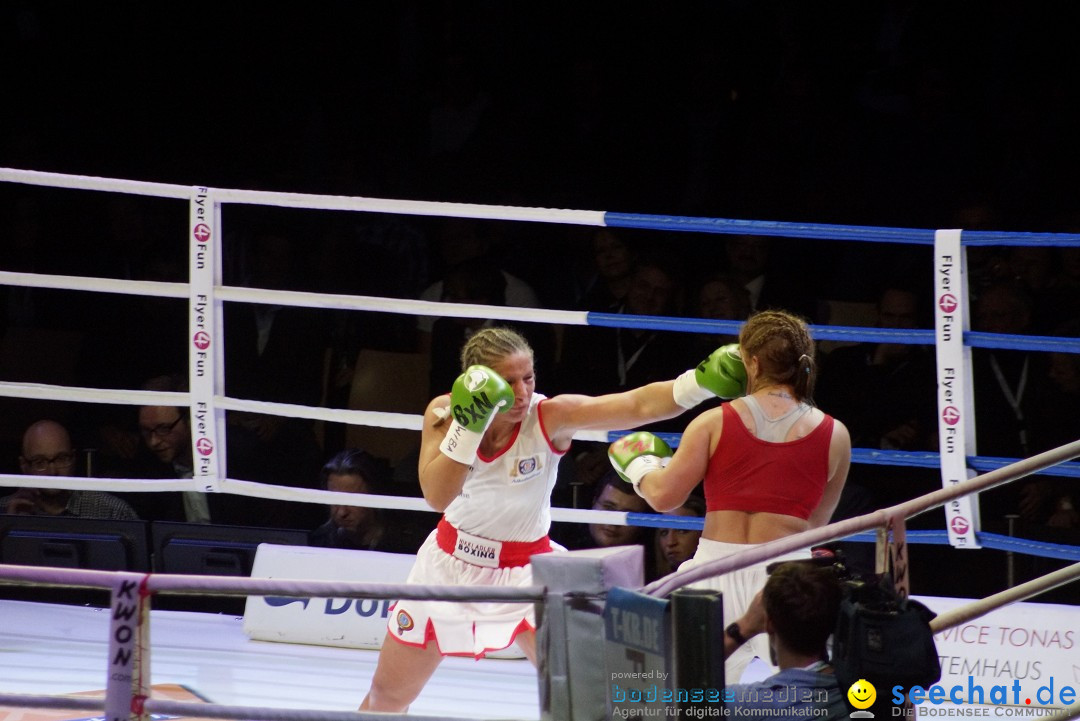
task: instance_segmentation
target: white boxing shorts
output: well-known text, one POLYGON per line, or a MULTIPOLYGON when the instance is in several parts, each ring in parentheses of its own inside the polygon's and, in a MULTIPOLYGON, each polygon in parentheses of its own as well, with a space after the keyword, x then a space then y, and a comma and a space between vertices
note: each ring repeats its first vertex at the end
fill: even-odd
MULTIPOLYGON (((808 559, 812 556, 809 548, 795 551, 734 571, 693 583, 688 587, 718 590, 723 594, 723 615, 725 626, 739 619, 749 607, 754 597, 764 586, 767 578, 766 566, 782 561, 808 559)), ((761 633, 750 639, 729 656, 725 663, 725 684, 738 683, 751 660, 757 656, 773 667, 773 672, 779 670, 771 663, 767 634, 761 633)), ((679 572, 755 547, 755 544, 740 544, 721 542, 700 538, 696 554, 678 567, 679 572)))
MULTIPOLYGON (((482 658, 486 653, 508 648, 520 632, 536 630, 535 612, 533 603, 463 602, 400 600, 393 606, 388 621, 388 634, 399 642, 424 648, 433 640, 442 654, 482 658)), ((524 587, 534 584, 528 558, 533 554, 563 549, 545 537, 529 543, 495 541, 460 532, 443 519, 422 545, 406 582, 429 585, 462 585, 524 587)))

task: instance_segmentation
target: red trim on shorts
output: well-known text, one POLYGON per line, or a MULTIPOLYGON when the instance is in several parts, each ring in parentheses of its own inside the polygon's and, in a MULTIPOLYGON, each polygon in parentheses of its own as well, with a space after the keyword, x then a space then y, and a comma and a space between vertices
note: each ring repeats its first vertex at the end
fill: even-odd
MULTIPOLYGON (((499 568, 516 567, 524 566, 528 564, 532 555, 553 551, 549 537, 546 535, 541 538, 530 542, 501 541, 502 546, 499 561, 499 568)), ((436 531, 436 541, 441 550, 449 555, 453 555, 456 545, 458 530, 443 517, 439 521, 436 531)))
MULTIPOLYGON (((473 654, 477 660, 484 657, 487 653, 506 649, 515 642, 517 637, 524 632, 535 632, 536 628, 525 619, 522 619, 512 633, 509 642, 505 646, 497 648, 486 648, 478 654, 473 654)), ((475 628, 474 633, 475 636, 475 628)))
POLYGON ((437 637, 434 630, 433 623, 429 617, 426 625, 424 639, 421 643, 408 641, 388 630, 387 636, 397 642, 403 645, 415 648, 426 649, 429 642, 434 641, 439 653, 444 656, 471 656, 474 654, 464 653, 449 653, 443 652, 439 646, 437 637))
MULTIPOLYGON (((524 632, 535 632, 535 627, 526 620, 522 619, 512 633, 509 642, 504 646, 496 648, 486 648, 479 653, 471 652, 444 652, 439 645, 437 636, 434 630, 433 623, 429 618, 425 631, 424 641, 420 643, 407 641, 388 631, 387 636, 400 644, 415 648, 426 649, 429 642, 434 642, 441 656, 472 658, 479 660, 489 653, 506 649, 515 643, 517 637, 524 632)), ((475 622, 473 632, 475 639, 475 622)))
POLYGON ((537 406, 537 410, 539 427, 544 438, 552 452, 558 455, 563 455, 568 452, 569 448, 561 450, 555 446, 547 431, 543 421, 542 405, 549 399, 546 398, 538 402, 537 406))

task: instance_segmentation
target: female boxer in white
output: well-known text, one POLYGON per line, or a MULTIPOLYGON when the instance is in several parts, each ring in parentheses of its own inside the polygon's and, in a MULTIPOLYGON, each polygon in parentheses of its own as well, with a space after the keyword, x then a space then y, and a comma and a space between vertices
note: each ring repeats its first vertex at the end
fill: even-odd
MULTIPOLYGON (((426 501, 445 515, 419 551, 408 582, 441 585, 531 586, 530 555, 553 550, 547 536, 550 523, 550 493, 554 485, 559 457, 568 450, 572 437, 578 430, 626 428, 673 417, 714 394, 700 387, 727 387, 714 371, 689 371, 677 380, 652 383, 630 391, 596 397, 566 394, 546 399, 536 392, 532 350, 522 336, 506 328, 487 328, 474 335, 461 350, 463 370, 450 393, 433 399, 425 412, 418 473, 426 501)), ((372 684, 360 710, 404 712, 421 691, 445 655, 481 656, 515 642, 535 665, 535 621, 532 604, 464 603, 399 601, 393 609, 372 684)))
MULTIPOLYGON (((806 324, 798 317, 782 311, 765 311, 752 316, 740 330, 739 347, 746 370, 748 395, 704 412, 688 424, 678 448, 665 467, 662 457, 671 452, 650 450, 651 434, 638 432, 613 443, 609 454, 617 470, 656 511, 678 508, 703 478, 706 500, 706 521, 695 556, 680 567, 680 571, 745 549, 747 545, 764 543, 828 523, 835 509, 850 466, 851 442, 846 427, 811 404, 816 371, 813 342, 806 324)), ((723 591, 725 620, 739 619, 766 581, 765 562, 693 585, 723 591)), ((726 662, 726 682, 737 683, 754 654, 769 660, 768 638, 761 634, 746 642, 726 662)), ((742 634, 736 622, 726 632, 741 643, 742 634)), ((769 561, 809 557, 809 549, 769 561)))

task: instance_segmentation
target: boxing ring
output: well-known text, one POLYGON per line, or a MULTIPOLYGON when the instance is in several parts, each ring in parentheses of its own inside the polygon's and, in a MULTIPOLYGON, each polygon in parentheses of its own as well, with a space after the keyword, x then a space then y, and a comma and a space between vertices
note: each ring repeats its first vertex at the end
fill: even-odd
MULTIPOLYGON (((660 598, 701 577, 726 572, 800 548, 886 528, 902 529, 904 520, 932 508, 946 507, 948 543, 978 553, 980 548, 1043 552, 1032 544, 980 532, 971 494, 1035 473, 1080 478, 1080 441, 1024 460, 974 456, 973 402, 967 348, 984 346, 1080 354, 1080 339, 976 333, 968 330, 963 265, 965 245, 1033 245, 1080 246, 1080 235, 919 230, 677 217, 264 192, 181 186, 0 168, 0 181, 70 190, 150 196, 188 203, 189 283, 175 283, 94 278, 0 271, 0 283, 14 286, 187 299, 189 307, 189 393, 173 393, 0 382, 0 396, 86 403, 183 406, 191 409, 195 478, 153 482, 158 491, 190 490, 301 502, 429 511, 422 499, 342 493, 279 486, 228 478, 225 469, 226 411, 242 411, 353 425, 419 431, 421 416, 361 410, 321 408, 229 397, 224 392, 223 303, 261 303, 325 309, 725 334, 736 333, 741 322, 520 308, 223 286, 223 204, 261 205, 312 211, 345 211, 696 232, 933 245, 938 276, 950 276, 947 285, 935 289, 936 329, 909 331, 840 326, 811 326, 815 340, 932 344, 938 346, 940 383, 945 364, 951 373, 948 398, 939 396, 943 454, 853 449, 853 462, 942 469, 943 489, 896 506, 777 541, 683 574, 673 574, 642 589, 660 598)), ((57 584, 110 589, 114 614, 108 635, 110 669, 106 699, 0 694, 0 704, 50 706, 93 711, 104 709, 110 718, 168 714, 229 718, 382 718, 378 716, 314 709, 230 708, 147 698, 153 644, 145 633, 154 594, 192 592, 231 595, 330 595, 338 597, 515 600, 558 606, 549 589, 485 589, 151 575, 0 566, 0 579, 27 584, 57 584)), ((1076 565, 989 602, 979 602, 937 619, 937 631, 983 614, 991 606, 1011 603, 1078 577, 1080 566, 1076 565)), ((554 521, 679 527, 686 523, 654 515, 552 508, 554 521)), ((35 477, 34 486, 123 492, 147 489, 144 479, 35 477)), ((571 718, 558 690, 542 695, 542 718, 571 718)), ((578 439, 607 442, 628 429, 580 434, 578 439)), ((1080 560, 1080 548, 1046 548, 1053 557, 1080 560)), ((1077 718, 1080 708, 1076 704, 1047 718, 1077 718)), ((5 485, 25 485, 25 476, 2 476, 5 485)), ((679 434, 663 434, 675 446, 679 434)), ((907 542, 919 542, 919 533, 911 532, 907 542)))

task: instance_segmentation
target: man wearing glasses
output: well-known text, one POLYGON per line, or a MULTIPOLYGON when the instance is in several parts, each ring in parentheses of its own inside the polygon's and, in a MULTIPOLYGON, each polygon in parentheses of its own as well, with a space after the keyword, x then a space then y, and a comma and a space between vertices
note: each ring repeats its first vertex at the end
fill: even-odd
MULTIPOLYGON (((21 488, 14 493, 0 500, 0 511, 10 514, 45 515, 58 515, 119 520, 138 519, 136 512, 123 500, 105 492, 49 488, 21 488)), ((75 474, 76 453, 72 446, 70 435, 64 426, 52 420, 42 420, 34 423, 25 431, 22 441, 22 452, 18 460, 22 474, 41 476, 71 476, 75 474)))
MULTIPOLYGON (((205 493, 201 491, 163 492, 130 494, 141 516, 148 520, 165 520, 222 525, 255 525, 309 529, 324 520, 324 511, 315 504, 296 504, 286 501, 252 498, 223 493, 205 493)), ((132 478, 193 478, 192 434, 187 406, 145 405, 137 408, 137 427, 143 449, 153 458, 141 458, 132 467, 132 478)), ((287 464, 289 450, 270 455, 275 443, 259 444, 254 430, 230 419, 228 442, 229 475, 239 479, 273 483, 272 472, 284 473, 292 470, 287 464), (278 462, 282 469, 268 468, 271 461, 278 462)), ((186 378, 174 374, 155 377, 145 382, 141 389, 163 393, 186 393, 188 389, 186 378)), ((313 476, 296 474, 297 479, 307 479, 313 476)))
MULTIPOLYGON (((149 405, 138 407, 138 430, 145 448, 161 463, 160 475, 178 478, 193 478, 193 465, 191 443, 191 434, 186 407, 149 405)), ((180 494, 182 501, 182 511, 175 507, 166 512, 152 514, 155 520, 164 519, 182 520, 195 523, 211 523, 211 511, 206 494, 198 491, 185 491, 180 494)), ((178 376, 169 375, 152 378, 143 385, 143 390, 163 392, 183 392, 187 390, 186 382, 178 376)), ((165 500, 172 502, 171 492, 165 500)), ((158 497, 163 494, 151 494, 158 497)))

